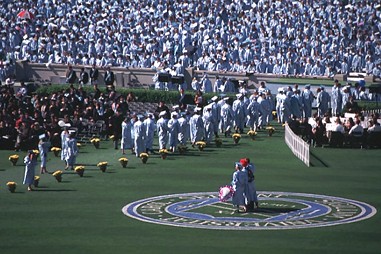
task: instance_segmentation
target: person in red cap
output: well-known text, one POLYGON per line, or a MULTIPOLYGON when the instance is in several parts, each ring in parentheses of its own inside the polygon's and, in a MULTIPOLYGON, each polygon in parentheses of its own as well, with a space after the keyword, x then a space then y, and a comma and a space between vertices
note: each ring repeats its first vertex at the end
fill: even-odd
POLYGON ((253 211, 256 205, 256 208, 259 208, 258 198, 256 192, 254 172, 255 172, 255 166, 251 163, 249 158, 244 158, 240 160, 240 162, 243 166, 242 171, 244 172, 248 175, 247 190, 245 194, 246 198, 246 207, 248 211, 253 211))

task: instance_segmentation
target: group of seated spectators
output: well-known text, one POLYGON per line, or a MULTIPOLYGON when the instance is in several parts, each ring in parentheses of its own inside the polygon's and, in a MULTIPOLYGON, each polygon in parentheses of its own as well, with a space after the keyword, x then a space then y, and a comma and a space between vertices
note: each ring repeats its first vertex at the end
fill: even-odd
POLYGON ((60 136, 63 126, 69 126, 75 129, 80 133, 84 128, 95 123, 99 120, 104 121, 103 127, 105 132, 112 132, 114 121, 115 111, 127 116, 129 112, 128 101, 132 100, 134 96, 130 94, 125 96, 117 94, 114 87, 108 88, 107 93, 102 93, 96 85, 91 93, 86 93, 82 87, 76 88, 72 85, 68 88, 56 93, 42 95, 28 92, 26 87, 23 83, 15 94, 13 87, 6 86, 1 88, 0 99, 0 148, 7 149, 25 150, 37 147, 40 134, 46 134, 50 139, 53 146, 60 146, 61 139, 60 136))
POLYGON ((305 119, 301 121, 297 119, 290 119, 288 123, 290 127, 294 132, 302 137, 307 142, 316 147, 321 147, 327 145, 334 147, 363 147, 368 148, 377 147, 381 147, 381 125, 380 127, 381 119, 379 113, 375 113, 365 117, 361 114, 356 114, 354 118, 350 117, 344 118, 336 117, 332 117, 328 114, 322 118, 315 114, 309 119, 305 119))
POLYGON ((228 1, 212 0, 168 0, 146 1, 106 0, 84 1, 69 0, 59 1, 52 0, 20 1, 3 0, 0 4, 0 21, 2 25, 0 33, 0 79, 4 81, 13 70, 12 65, 19 60, 48 64, 52 63, 77 65, 116 66, 136 68, 172 68, 177 64, 183 68, 194 67, 201 70, 280 74, 285 75, 307 75, 332 77, 336 74, 347 74, 351 72, 361 72, 377 77, 381 77, 381 24, 381 6, 378 1, 364 0, 351 0, 347 1, 329 0, 320 1, 306 0, 295 1, 253 0, 228 1))

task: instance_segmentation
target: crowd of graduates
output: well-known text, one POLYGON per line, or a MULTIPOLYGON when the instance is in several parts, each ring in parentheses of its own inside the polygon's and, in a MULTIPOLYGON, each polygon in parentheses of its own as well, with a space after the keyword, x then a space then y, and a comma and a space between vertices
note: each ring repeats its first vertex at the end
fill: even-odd
POLYGON ((52 63, 76 65, 117 66, 132 68, 183 68, 194 67, 200 70, 282 74, 293 75, 332 76, 339 73, 360 72, 380 77, 381 73, 380 10, 381 6, 378 1, 362 0, 351 0, 347 1, 327 0, 316 1, 308 0, 299 1, 251 0, 229 1, 211 0, 205 1, 195 0, 119 1, 103 0, 90 1, 74 0, 58 1, 54 0, 18 1, 3 0, 0 5, 0 57, 1 61, 0 78, 4 82, 14 71, 13 63, 20 60, 48 64, 52 63))

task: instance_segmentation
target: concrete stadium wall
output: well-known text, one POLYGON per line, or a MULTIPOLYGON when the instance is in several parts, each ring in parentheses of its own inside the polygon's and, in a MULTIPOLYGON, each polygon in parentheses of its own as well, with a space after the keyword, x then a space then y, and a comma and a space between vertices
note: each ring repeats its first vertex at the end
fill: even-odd
MULTIPOLYGON (((65 83, 65 74, 68 66, 61 64, 42 64, 23 61, 16 62, 16 82, 22 82, 37 81, 48 82, 57 84, 61 84, 65 83)), ((246 81, 250 88, 254 88, 262 81, 268 82, 270 80, 285 77, 284 75, 264 74, 257 74, 247 75, 246 73, 226 72, 219 72, 201 71, 194 68, 189 68, 185 70, 184 77, 189 89, 193 77, 201 78, 206 72, 213 84, 217 76, 231 78, 237 80, 242 80, 246 81)), ((148 68, 131 68, 113 67, 111 68, 115 75, 115 85, 118 87, 143 87, 147 88, 154 84, 152 79, 156 72, 155 70, 148 68)), ((105 72, 105 68, 99 68, 99 76, 98 83, 100 86, 104 85, 103 76, 105 72)), ((91 66, 84 66, 77 65, 72 68, 77 72, 77 76, 79 76, 80 70, 83 66, 89 72, 91 66)), ((347 75, 337 75, 333 78, 342 82, 347 80, 347 75)), ((314 77, 301 77, 301 79, 306 78, 320 80, 333 80, 326 77, 314 77)))

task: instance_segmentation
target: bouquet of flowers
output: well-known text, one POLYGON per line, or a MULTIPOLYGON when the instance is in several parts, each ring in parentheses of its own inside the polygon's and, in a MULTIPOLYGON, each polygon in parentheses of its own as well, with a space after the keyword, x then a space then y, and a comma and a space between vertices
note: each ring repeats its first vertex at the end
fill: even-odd
POLYGON ((14 193, 16 189, 17 183, 15 182, 7 182, 7 184, 6 184, 8 188, 8 190, 12 193, 14 193))
POLYGON ((231 197, 232 199, 233 193, 234 195, 234 190, 232 186, 228 185, 226 186, 220 187, 219 193, 219 197, 220 201, 225 202, 229 200, 231 197))
POLYGON ((121 164, 123 168, 127 168, 126 167, 128 163, 128 159, 123 157, 118 160, 121 164))
POLYGON ((248 135, 253 139, 251 140, 255 140, 255 137, 257 134, 258 133, 253 130, 249 130, 251 131, 248 131, 247 135, 248 135))
POLYGON ((188 149, 186 145, 181 144, 179 145, 178 146, 178 150, 180 154, 185 154, 185 153, 187 150, 188 149))
POLYGON ((40 176, 36 176, 34 177, 34 181, 33 185, 36 187, 38 187, 40 178, 40 176))
POLYGON ((222 145, 222 139, 218 138, 216 138, 215 141, 215 143, 217 147, 221 147, 222 145))
POLYGON ((17 163, 19 158, 19 155, 15 154, 10 156, 9 157, 9 162, 10 160, 14 167, 17 163))
POLYGON ((159 152, 161 156, 162 159, 166 159, 168 154, 168 150, 166 149, 160 149, 159 152))
POLYGON ((238 144, 241 138, 241 135, 238 133, 234 133, 232 136, 233 139, 235 144, 238 144))
POLYGON ((54 154, 57 158, 59 155, 60 150, 61 152, 61 148, 57 147, 53 147, 52 146, 51 151, 55 153, 54 154))
POLYGON ((59 170, 55 171, 52 175, 54 177, 55 177, 58 182, 61 182, 62 181, 62 177, 63 171, 59 170))
POLYGON ((99 138, 92 138, 90 141, 95 147, 97 150, 99 148, 100 140, 99 138))
POLYGON ((143 163, 146 164, 147 161, 149 156, 147 153, 140 153, 139 157, 140 157, 143 163))
POLYGON ((97 165, 103 173, 104 172, 105 172, 107 168, 108 163, 106 162, 99 162, 97 165))
POLYGON ((268 136, 270 136, 271 137, 275 131, 275 128, 271 126, 267 126, 269 127, 266 127, 266 129, 268 132, 268 136))
POLYGON ((84 166, 76 166, 74 169, 75 172, 81 177, 83 177, 84 172, 85 168, 84 166))
POLYGON ((199 150, 202 151, 204 151, 202 150, 206 147, 206 143, 203 141, 199 141, 195 143, 198 147, 199 150))

